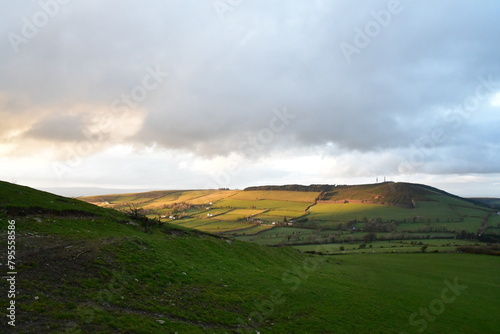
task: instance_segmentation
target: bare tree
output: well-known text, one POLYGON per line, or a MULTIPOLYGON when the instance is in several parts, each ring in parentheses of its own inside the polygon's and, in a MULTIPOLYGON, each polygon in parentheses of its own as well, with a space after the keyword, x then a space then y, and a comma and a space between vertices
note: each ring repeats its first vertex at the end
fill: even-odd
MULTIPOLYGON (((140 207, 138 203, 135 203, 131 202, 133 203, 128 203, 126 204, 127 208, 123 211, 131 218, 135 220, 139 221, 140 224, 145 232, 150 232, 152 228, 152 227, 156 225, 156 221, 152 220, 151 220, 146 216, 147 212, 144 208, 140 207)), ((159 221, 157 225, 160 225, 159 221)))
POLYGON ((145 219, 146 215, 144 208, 140 207, 138 203, 130 202, 126 204, 127 208, 123 211, 127 214, 132 218, 140 220, 141 219, 145 219))

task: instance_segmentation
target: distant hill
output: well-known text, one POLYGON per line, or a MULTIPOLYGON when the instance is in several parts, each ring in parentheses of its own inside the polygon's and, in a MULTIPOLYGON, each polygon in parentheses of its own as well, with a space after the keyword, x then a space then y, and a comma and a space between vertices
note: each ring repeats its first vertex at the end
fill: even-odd
POLYGON ((500 198, 470 198, 470 200, 484 204, 484 205, 494 209, 500 210, 500 198))
POLYGON ((351 186, 341 186, 326 193, 321 199, 324 202, 330 201, 335 202, 351 202, 388 205, 406 208, 415 208, 415 201, 425 201, 430 199, 426 196, 434 193, 418 185, 406 183, 398 183, 386 182, 386 183, 351 186))
POLYGON ((292 184, 290 185, 278 185, 256 186, 248 187, 243 190, 246 191, 288 191, 309 192, 319 192, 328 191, 335 188, 337 186, 328 184, 322 185, 306 185, 292 184))
POLYGON ((50 187, 46 188, 40 188, 40 190, 63 196, 68 197, 75 197, 90 196, 110 194, 129 193, 133 193, 150 191, 152 190, 140 189, 123 189, 109 188, 87 187, 50 187))
MULTIPOLYGON (((477 200, 463 198, 424 184, 384 182, 375 184, 355 185, 303 185, 293 184, 249 187, 243 190, 178 190, 86 197, 81 199, 100 206, 124 210, 131 204, 142 207, 150 217, 181 226, 238 239, 272 246, 293 245, 305 249, 312 244, 330 244, 334 253, 345 241, 362 244, 366 240, 410 240, 417 244, 423 239, 443 240, 440 251, 455 249, 445 241, 450 239, 480 242, 500 242, 500 217, 492 208, 477 200), (367 232, 377 234, 366 237, 367 232)), ((380 251, 392 251, 386 244, 382 243, 380 251)), ((415 247, 409 247, 409 251, 417 251, 415 247)))
POLYGON ((378 204, 388 205, 405 208, 411 208, 415 207, 415 201, 434 201, 428 195, 444 194, 444 195, 468 201, 474 204, 480 204, 480 202, 469 199, 461 198, 436 188, 420 184, 404 183, 384 182, 382 183, 359 185, 312 185, 308 186, 300 185, 270 186, 264 186, 250 187, 243 189, 246 191, 291 191, 322 192, 318 197, 318 201, 322 203, 342 203, 346 202, 355 203, 378 204))

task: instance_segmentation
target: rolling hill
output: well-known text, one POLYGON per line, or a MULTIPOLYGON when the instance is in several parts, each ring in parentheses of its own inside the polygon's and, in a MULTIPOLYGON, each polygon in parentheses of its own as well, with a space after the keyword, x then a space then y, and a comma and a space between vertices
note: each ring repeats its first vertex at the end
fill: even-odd
POLYGON ((500 242, 500 216, 490 207, 479 200, 462 198, 432 187, 420 184, 386 182, 366 185, 295 185, 250 187, 243 190, 217 190, 161 191, 133 194, 86 197, 81 199, 95 204, 122 210, 132 203, 147 210, 151 218, 156 217, 160 220, 189 228, 267 245, 293 245, 300 249, 310 250, 310 244, 329 244, 329 252, 347 251, 345 244, 353 245, 347 249, 353 251, 360 245, 368 243, 382 252, 393 252, 391 241, 402 242, 405 247, 401 251, 419 251, 415 244, 426 240, 430 250, 449 251, 462 243, 455 240, 482 242, 500 242))
POLYGON ((471 198, 473 201, 481 203, 491 208, 496 210, 500 210, 500 198, 471 198))
MULTIPOLYGON (((497 314, 500 286, 500 268, 496 256, 461 254, 363 254, 324 256, 306 254, 289 247, 266 247, 185 228, 156 220, 135 219, 125 213, 11 184, 0 182, 0 240, 2 271, 6 275, 8 226, 15 225, 15 285, 3 278, 0 284, 2 296, 8 296, 9 290, 15 289, 15 327, 8 325, 8 298, 3 298, 1 333, 330 333, 414 333, 425 330, 437 333, 494 333, 500 325, 497 314)), ((216 190, 204 194, 187 192, 160 194, 174 202, 181 199, 224 201, 230 200, 216 190)), ((230 197, 243 196, 233 201, 248 201, 249 192, 232 192, 230 197)), ((298 203, 310 203, 306 194, 289 195, 298 203)), ((129 195, 128 199, 141 199, 153 207, 154 201, 147 201, 148 195, 129 195)), ((269 201, 279 208, 282 199, 272 194, 269 201)), ((254 201, 266 201, 261 194, 253 193, 254 201)))

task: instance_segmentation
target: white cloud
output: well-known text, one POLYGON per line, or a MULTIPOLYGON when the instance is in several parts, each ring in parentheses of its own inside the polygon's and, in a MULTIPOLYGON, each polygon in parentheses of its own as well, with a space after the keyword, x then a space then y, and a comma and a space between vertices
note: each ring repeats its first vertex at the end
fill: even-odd
POLYGON ((494 94, 490 101, 490 104, 495 107, 500 107, 500 93, 496 93, 495 96, 494 94))

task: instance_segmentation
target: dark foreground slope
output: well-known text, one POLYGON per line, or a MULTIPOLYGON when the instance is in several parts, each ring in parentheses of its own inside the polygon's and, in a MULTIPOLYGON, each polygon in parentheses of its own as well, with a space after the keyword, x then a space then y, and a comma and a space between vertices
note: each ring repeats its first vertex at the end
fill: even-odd
POLYGON ((6 315, 8 287, 4 278, 1 283, 2 307, 1 333, 300 333, 415 333, 419 330, 435 333, 494 333, 500 325, 497 315, 500 286, 500 266, 497 257, 460 254, 436 254, 325 256, 309 256, 287 248, 269 248, 243 242, 231 241, 199 232, 175 228, 169 225, 158 226, 146 233, 125 215, 72 200, 0 182, 0 243, 2 276, 6 273, 7 224, 15 220, 16 232, 16 327, 8 326, 6 315), (442 301, 443 289, 448 289, 445 295, 447 301, 442 301))

